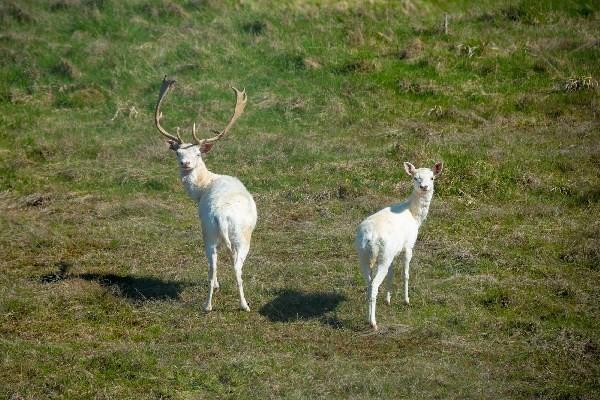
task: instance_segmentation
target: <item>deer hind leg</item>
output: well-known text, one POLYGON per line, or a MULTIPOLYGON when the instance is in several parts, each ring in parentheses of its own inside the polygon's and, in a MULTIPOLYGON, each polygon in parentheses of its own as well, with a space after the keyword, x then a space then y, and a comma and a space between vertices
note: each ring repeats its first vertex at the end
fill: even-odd
MULTIPOLYGON (((367 288, 367 294, 366 292, 367 300, 367 304, 369 305, 369 289, 371 285, 372 277, 372 272, 369 258, 364 256, 359 253, 359 259, 361 272, 365 281, 367 288)), ((370 311, 371 313, 370 305, 367 308, 367 321, 370 321, 371 316, 370 311)))
POLYGON ((236 277, 240 300, 240 308, 245 311, 250 311, 249 307, 244 294, 242 274, 243 265, 245 261, 247 255, 249 251, 249 245, 243 244, 239 248, 232 251, 232 256, 234 260, 234 265, 233 265, 236 277))
POLYGON ((392 260, 385 259, 378 262, 376 272, 370 283, 368 292, 369 300, 369 311, 368 316, 370 325, 376 330, 378 329, 375 316, 376 310, 376 300, 379 288, 384 279, 387 274, 390 265, 392 260))
POLYGON ((212 310, 212 302, 213 292, 217 284, 217 245, 210 245, 212 246, 207 246, 205 250, 208 261, 208 276, 209 286, 208 297, 204 306, 204 310, 208 312, 212 310))

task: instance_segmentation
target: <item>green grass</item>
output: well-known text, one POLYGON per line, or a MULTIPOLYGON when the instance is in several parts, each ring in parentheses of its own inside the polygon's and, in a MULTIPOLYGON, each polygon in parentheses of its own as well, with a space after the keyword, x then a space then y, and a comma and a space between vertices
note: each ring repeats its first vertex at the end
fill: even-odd
POLYGON ((600 396, 600 224, 600 163, 598 5, 591 1, 372 1, 291 1, 276 5, 269 1, 55 0, 49 2, 8 0, 0 3, 0 398, 80 398, 437 398, 592 399, 600 396), (151 122, 161 78, 166 74, 179 81, 163 108, 167 128, 182 127, 187 137, 193 120, 207 130, 224 126, 234 102, 229 86, 245 87, 250 97, 246 111, 229 136, 205 158, 211 171, 238 176, 255 196, 260 218, 243 274, 252 313, 238 311, 235 281, 226 253, 220 254, 220 289, 210 314, 201 311, 207 288, 207 271, 195 209, 179 183, 176 163, 151 122), (422 228, 412 264, 410 307, 400 302, 398 273, 392 306, 378 305, 379 333, 367 328, 364 287, 352 243, 356 225, 367 215, 408 195, 410 184, 402 169, 402 160, 429 167, 437 160, 445 161, 428 220, 422 228), (591 84, 567 91, 569 80, 586 81, 591 84), (447 36, 441 26, 446 12, 451 17, 447 36))

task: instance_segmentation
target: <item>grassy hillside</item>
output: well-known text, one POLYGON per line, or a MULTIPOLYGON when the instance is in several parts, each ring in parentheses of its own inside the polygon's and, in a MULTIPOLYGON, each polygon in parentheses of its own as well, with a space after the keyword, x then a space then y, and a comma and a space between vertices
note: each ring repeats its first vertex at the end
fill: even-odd
POLYGON ((600 238, 599 7, 594 1, 393 1, 229 1, 3 0, 0 9, 0 397, 15 399, 64 398, 192 399, 197 398, 432 398, 591 399, 600 397, 600 238), (152 124, 152 112, 163 75, 177 78, 177 86, 163 107, 165 127, 180 127, 188 138, 193 120, 207 130, 223 127, 234 105, 230 85, 246 88, 250 99, 245 113, 231 132, 205 159, 211 171, 238 176, 254 194, 260 220, 243 274, 252 313, 239 312, 235 279, 226 253, 220 254, 220 283, 212 314, 202 313, 207 271, 195 208, 181 187, 175 160, 152 124), (411 306, 402 305, 399 275, 392 306, 378 305, 379 333, 372 333, 365 324, 365 291, 353 245, 354 228, 367 215, 406 196, 411 189, 401 161, 429 167, 438 159, 445 162, 427 222, 422 228, 412 263, 411 306))

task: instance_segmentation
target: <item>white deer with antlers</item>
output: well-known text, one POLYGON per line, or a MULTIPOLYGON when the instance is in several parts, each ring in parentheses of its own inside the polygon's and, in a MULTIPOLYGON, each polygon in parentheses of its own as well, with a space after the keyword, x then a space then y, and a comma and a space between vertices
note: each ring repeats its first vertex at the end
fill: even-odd
POLYGON ((227 126, 213 138, 199 140, 196 134, 195 122, 191 130, 195 143, 184 143, 179 134, 179 128, 175 136, 167 132, 160 124, 162 113, 159 108, 175 81, 164 77, 155 110, 155 123, 160 133, 166 137, 170 148, 175 151, 180 167, 181 180, 188 194, 198 205, 198 212, 201 223, 204 245, 209 267, 209 292, 204 308, 207 312, 212 310, 213 291, 219 288, 217 277, 217 247, 223 242, 230 252, 233 260, 240 300, 240 307, 246 311, 250 310, 244 295, 242 276, 243 265, 250 248, 251 237, 257 221, 257 213, 255 204, 251 195, 240 181, 234 177, 216 174, 208 170, 202 158, 204 154, 208 153, 216 142, 225 136, 243 112, 247 101, 246 92, 232 88, 236 94, 236 104, 234 112, 227 126))

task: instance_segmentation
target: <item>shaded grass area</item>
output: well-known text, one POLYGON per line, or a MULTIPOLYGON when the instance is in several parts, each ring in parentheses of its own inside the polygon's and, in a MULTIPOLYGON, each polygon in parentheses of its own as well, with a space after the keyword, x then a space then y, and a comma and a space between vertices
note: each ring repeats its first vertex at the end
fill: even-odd
MULTIPOLYGON (((295 320, 308 319, 312 319, 323 316, 326 313, 335 309, 341 301, 345 300, 344 296, 334 293, 304 293, 300 291, 288 289, 284 289, 277 292, 277 296, 271 301, 263 306, 259 311, 260 314, 267 317, 270 321, 277 322, 290 322, 295 320)), ((333 320, 326 320, 327 323, 333 323, 333 320)))
POLYGON ((593 399, 600 393, 599 274, 599 215, 598 6, 588 1, 453 2, 423 1, 295 1, 274 5, 270 2, 59 0, 46 3, 8 0, 0 4, 0 269, 0 395, 9 398, 483 398, 593 399), (227 86, 247 87, 249 107, 230 135, 205 158, 211 171, 238 176, 255 196, 260 218, 243 276, 252 313, 239 313, 236 286, 227 254, 220 253, 220 284, 212 314, 200 312, 206 292, 206 266, 195 209, 178 182, 175 162, 151 123, 159 82, 166 73, 179 81, 164 108, 164 125, 189 137, 192 120, 206 131, 223 127, 234 101, 227 86), (394 292, 392 307, 378 306, 379 333, 367 330, 364 286, 352 244, 356 225, 366 216, 406 195, 411 188, 400 163, 430 166, 439 159, 445 163, 429 216, 417 243, 411 277, 411 307, 403 306, 394 292), (445 13, 450 17, 447 35, 442 26, 445 13))
POLYGON ((70 275, 65 272, 63 266, 65 265, 60 263, 58 271, 52 272, 41 277, 39 282, 48 284, 58 282, 67 279, 81 279, 86 281, 95 282, 101 286, 110 289, 115 295, 135 301, 144 301, 166 299, 178 299, 184 285, 178 282, 164 281, 156 278, 148 277, 121 276, 113 274, 85 273, 78 275, 70 275))

